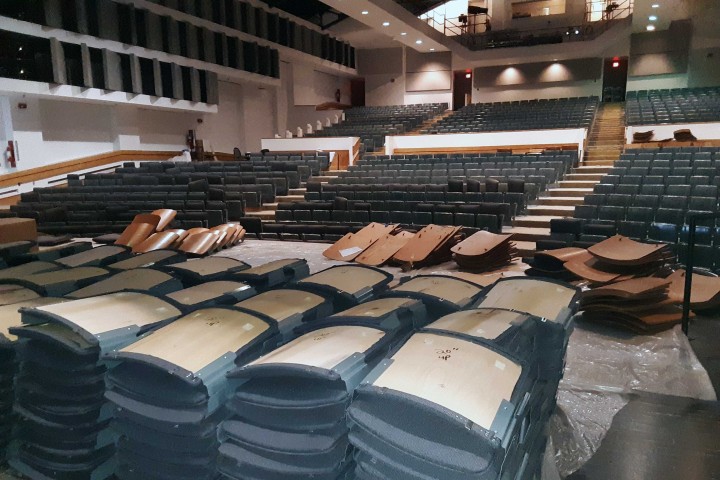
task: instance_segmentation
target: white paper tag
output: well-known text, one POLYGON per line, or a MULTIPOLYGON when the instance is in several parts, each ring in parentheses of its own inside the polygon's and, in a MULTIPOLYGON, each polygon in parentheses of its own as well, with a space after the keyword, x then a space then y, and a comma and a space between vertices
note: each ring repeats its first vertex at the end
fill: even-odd
POLYGON ((363 249, 359 247, 353 247, 338 251, 342 257, 347 257, 353 255, 362 251, 363 249))
POLYGON ((504 371, 504 370, 506 366, 503 362, 496 360, 494 365, 495 367, 496 368, 502 371, 504 371))

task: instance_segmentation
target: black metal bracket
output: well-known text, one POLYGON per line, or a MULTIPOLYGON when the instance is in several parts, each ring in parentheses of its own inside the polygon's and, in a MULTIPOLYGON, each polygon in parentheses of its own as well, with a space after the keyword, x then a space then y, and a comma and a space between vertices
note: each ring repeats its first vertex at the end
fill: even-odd
POLYGON ((692 283, 692 279, 694 267, 694 253, 696 230, 698 221, 706 219, 716 219, 720 217, 720 212, 702 213, 692 214, 688 216, 688 231, 686 263, 686 271, 683 301, 682 324, 682 331, 687 335, 689 330, 690 306, 692 283))

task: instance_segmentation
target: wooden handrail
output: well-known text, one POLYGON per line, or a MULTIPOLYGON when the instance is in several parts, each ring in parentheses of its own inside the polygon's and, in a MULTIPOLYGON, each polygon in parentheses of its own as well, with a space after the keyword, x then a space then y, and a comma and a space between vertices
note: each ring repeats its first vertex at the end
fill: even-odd
POLYGON ((0 175, 0 187, 9 187, 54 177, 59 175, 68 174, 82 170, 99 167, 117 162, 146 160, 157 161, 166 160, 174 156, 178 155, 178 152, 160 151, 143 151, 121 150, 91 156, 65 162, 61 162, 49 165, 15 172, 3 175, 0 175))

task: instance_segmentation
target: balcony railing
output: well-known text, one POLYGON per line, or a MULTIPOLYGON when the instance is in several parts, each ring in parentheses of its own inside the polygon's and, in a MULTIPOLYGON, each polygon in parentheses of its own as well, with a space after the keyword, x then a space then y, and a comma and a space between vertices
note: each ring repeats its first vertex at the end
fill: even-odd
POLYGON ((448 18, 440 14, 426 14, 419 18, 437 30, 450 37, 472 50, 530 46, 585 41, 593 40, 606 31, 619 21, 630 16, 633 12, 634 0, 587 0, 583 24, 528 30, 505 29, 496 31, 492 29, 491 18, 488 14, 466 15, 455 18, 448 18))

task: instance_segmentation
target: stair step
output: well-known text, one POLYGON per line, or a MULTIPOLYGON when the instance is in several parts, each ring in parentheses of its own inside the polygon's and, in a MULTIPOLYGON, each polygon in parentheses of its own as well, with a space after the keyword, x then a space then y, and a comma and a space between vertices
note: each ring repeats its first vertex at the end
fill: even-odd
POLYGON ((284 196, 276 196, 277 201, 280 202, 300 202, 305 200, 304 195, 286 195, 284 196))
POLYGON ((563 188, 592 188, 598 181, 586 180, 564 180, 559 182, 558 181, 559 186, 563 188))
POLYGON ((549 229, 551 219, 561 218, 565 217, 562 215, 530 215, 526 216, 517 216, 513 222, 513 225, 519 227, 524 227, 545 228, 549 229))
POLYGON ((295 188, 289 189, 289 195, 302 195, 304 196, 307 190, 306 188, 302 187, 300 188, 295 188))
POLYGON ((584 197, 560 197, 544 196, 539 198, 538 197, 537 205, 561 206, 574 206, 579 205, 584 203, 584 197))
POLYGON ((265 221, 271 221, 275 219, 275 210, 260 210, 258 211, 246 211, 244 216, 255 218, 259 218, 265 221))
POLYGON ((586 173, 591 174, 601 174, 603 175, 608 173, 613 166, 607 165, 592 165, 594 164, 587 165, 585 161, 582 166, 576 167, 575 173, 582 174, 586 173))
POLYGON ((521 257, 533 257, 537 249, 536 243, 531 241, 514 241, 515 246, 518 253, 521 257))
POLYGON ((580 180, 595 181, 599 181, 603 177, 603 173, 570 173, 565 176, 565 180, 580 180))
POLYGON ((316 182, 325 183, 329 182, 332 179, 337 177, 338 176, 318 175, 320 176, 315 176, 311 177, 312 180, 316 182))
POLYGON ((593 188, 552 188, 547 190, 548 196, 571 197, 584 197, 584 195, 588 194, 593 192, 593 188))
POLYGON ((550 231, 549 227, 532 227, 512 226, 512 227, 503 227, 503 234, 512 234, 513 236, 512 240, 520 242, 535 242, 542 239, 546 239, 550 237, 550 231))
POLYGON ((554 205, 531 205, 527 207, 527 211, 528 215, 537 216, 557 215, 558 216, 569 216, 573 215, 576 206, 554 205))

